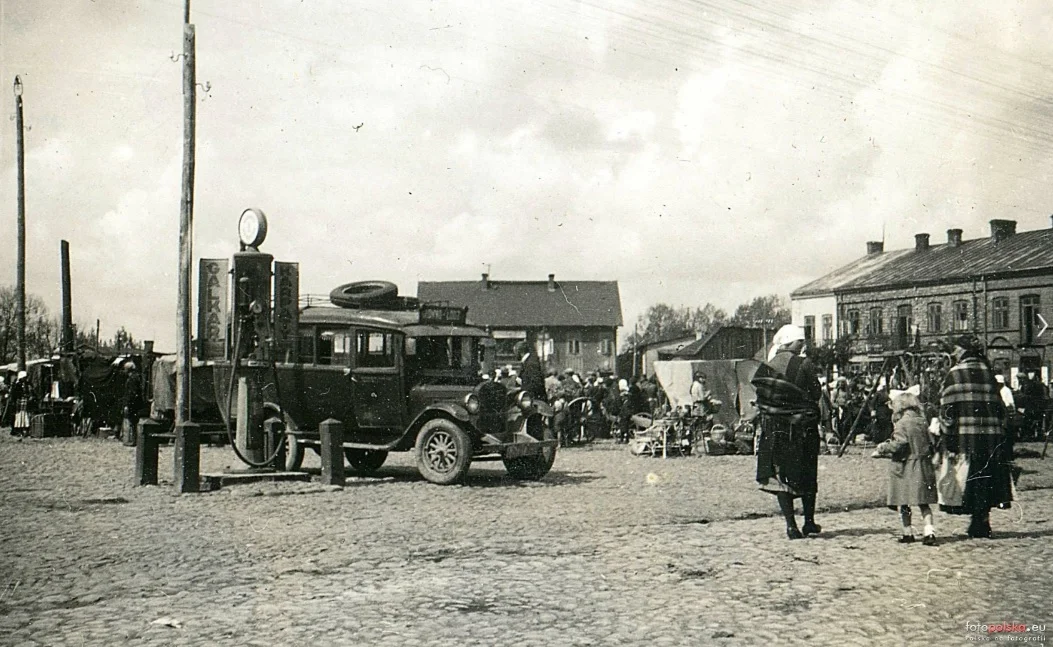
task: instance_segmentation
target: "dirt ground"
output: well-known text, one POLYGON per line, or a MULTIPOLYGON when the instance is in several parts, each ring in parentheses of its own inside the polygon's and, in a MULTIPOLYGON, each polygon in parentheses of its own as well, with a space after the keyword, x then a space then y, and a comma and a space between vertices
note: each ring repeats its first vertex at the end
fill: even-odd
MULTIPOLYGON (((643 458, 609 442, 562 450, 551 474, 538 484, 508 480, 499 463, 478 464, 464 485, 441 488, 416 475, 412 454, 394 455, 374 478, 351 478, 343 489, 312 483, 267 483, 232 486, 211 493, 178 495, 171 488, 171 450, 162 449, 160 487, 131 487, 133 450, 112 441, 76 439, 18 440, 3 432, 0 444, 0 644, 49 645, 557 645, 958 644, 1009 637, 969 628, 995 622, 1044 625, 1050 618, 1053 517, 1053 459, 1019 458, 1023 471, 1013 509, 992 513, 993 540, 966 540, 966 518, 937 514, 938 547, 898 544, 898 517, 883 506, 888 464, 858 446, 843 457, 820 457, 820 536, 788 542, 771 496, 756 490, 751 456, 643 458)), ((230 448, 204 448, 202 472, 241 469, 230 448)), ((1025 455, 1037 455, 1040 444, 1023 445, 1025 455)))

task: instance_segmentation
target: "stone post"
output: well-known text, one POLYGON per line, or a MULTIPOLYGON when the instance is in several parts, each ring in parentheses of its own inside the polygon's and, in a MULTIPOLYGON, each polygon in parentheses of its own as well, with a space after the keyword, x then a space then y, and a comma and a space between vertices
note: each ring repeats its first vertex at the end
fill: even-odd
POLYGON ((139 436, 135 454, 135 472, 133 480, 135 486, 158 485, 158 459, 160 440, 156 435, 160 433, 162 425, 149 417, 139 422, 139 436))
POLYGON ((321 474, 323 483, 327 485, 337 485, 342 487, 345 483, 344 468, 344 458, 342 445, 343 427, 341 422, 334 419, 328 419, 320 424, 320 449, 322 469, 321 474))

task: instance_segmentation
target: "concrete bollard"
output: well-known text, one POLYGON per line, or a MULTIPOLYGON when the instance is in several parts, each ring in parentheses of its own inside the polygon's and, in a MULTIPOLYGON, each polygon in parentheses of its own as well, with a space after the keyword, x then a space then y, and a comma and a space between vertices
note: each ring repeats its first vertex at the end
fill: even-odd
POLYGON ((180 493, 200 492, 200 430, 197 424, 190 422, 186 422, 177 426, 175 430, 174 475, 175 490, 180 493))
POLYGON ((133 486, 158 485, 158 461, 160 438, 156 435, 161 432, 162 427, 161 423, 150 418, 139 421, 138 442, 136 446, 135 459, 135 471, 133 479, 133 486))
POLYGON ((344 486, 345 482, 344 467, 344 457, 342 444, 343 440, 343 426, 341 422, 334 419, 327 419, 320 424, 320 450, 322 467, 321 472, 323 484, 330 485, 344 486))
POLYGON ((264 422, 264 434, 266 445, 266 456, 274 455, 273 466, 276 470, 281 471, 285 469, 286 456, 284 427, 284 423, 278 417, 271 417, 264 422))

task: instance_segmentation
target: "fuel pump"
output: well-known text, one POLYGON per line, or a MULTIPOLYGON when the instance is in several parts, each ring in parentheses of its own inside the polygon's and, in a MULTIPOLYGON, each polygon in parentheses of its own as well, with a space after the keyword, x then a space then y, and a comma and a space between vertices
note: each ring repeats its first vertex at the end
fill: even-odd
POLYGON ((277 372, 274 362, 274 344, 271 321, 271 271, 273 256, 259 251, 259 246, 266 237, 267 225, 265 215, 257 209, 247 209, 242 213, 239 223, 240 251, 234 255, 232 269, 232 288, 234 305, 232 322, 231 373, 227 394, 228 430, 232 401, 236 392, 236 435, 232 441, 235 451, 243 462, 254 467, 266 467, 274 457, 267 457, 263 430, 264 414, 263 386, 271 376, 277 386, 277 372))

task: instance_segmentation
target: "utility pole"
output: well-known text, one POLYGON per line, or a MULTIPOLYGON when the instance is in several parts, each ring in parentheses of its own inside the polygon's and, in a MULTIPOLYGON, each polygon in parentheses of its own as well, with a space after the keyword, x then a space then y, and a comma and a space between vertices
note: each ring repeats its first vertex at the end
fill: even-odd
POLYGON ((15 309, 17 352, 17 370, 22 371, 26 370, 26 343, 25 334, 26 330, 25 311, 26 296, 25 289, 25 247, 26 243, 25 212, 24 148, 22 82, 16 74, 13 85, 15 100, 17 176, 17 250, 16 273, 16 305, 15 309))
POLYGON ((195 137, 196 80, 195 59, 195 26, 189 22, 190 0, 186 0, 184 7, 183 42, 183 77, 184 123, 181 209, 179 240, 179 277, 177 315, 177 364, 175 423, 180 425, 190 420, 191 365, 191 280, 195 137))
POLYGON ((61 239, 60 244, 61 278, 62 306, 60 340, 60 346, 61 352, 68 353, 74 350, 75 344, 72 321, 71 276, 69 242, 61 239))

